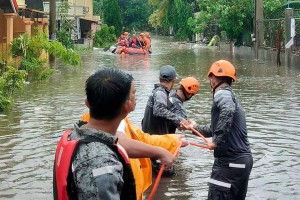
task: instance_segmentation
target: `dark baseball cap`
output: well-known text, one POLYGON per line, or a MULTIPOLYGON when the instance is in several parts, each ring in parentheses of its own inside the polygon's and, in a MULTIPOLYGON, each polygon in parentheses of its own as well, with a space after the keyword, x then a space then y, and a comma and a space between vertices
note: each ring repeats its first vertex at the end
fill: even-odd
POLYGON ((176 71, 174 67, 169 65, 166 65, 160 68, 160 79, 161 79, 165 80, 170 81, 176 78, 176 71))

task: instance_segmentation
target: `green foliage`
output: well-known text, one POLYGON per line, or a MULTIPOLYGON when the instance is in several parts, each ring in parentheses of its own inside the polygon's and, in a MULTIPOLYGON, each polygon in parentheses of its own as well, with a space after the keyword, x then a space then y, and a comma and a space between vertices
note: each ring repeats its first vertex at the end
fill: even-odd
POLYGON ((268 19, 283 18, 284 18, 284 9, 283 5, 288 1, 285 0, 264 0, 263 4, 264 14, 264 18, 268 19))
POLYGON ((115 43, 116 43, 117 39, 115 34, 114 33, 115 31, 113 26, 109 27, 107 24, 103 24, 100 30, 97 30, 95 34, 94 42, 94 46, 97 47, 101 47, 106 48, 110 46, 115 43))
POLYGON ((21 56, 23 58, 35 57, 39 57, 40 56, 43 49, 45 49, 49 48, 48 39, 46 34, 37 34, 31 37, 29 37, 27 33, 20 35, 19 37, 14 39, 12 43, 11 50, 12 56, 15 57, 21 56))
POLYGON ((15 59, 13 60, 20 60, 19 66, 14 67, 10 67, 2 61, 0 61, 1 72, 0 83, 0 111, 10 106, 13 101, 12 96, 15 91, 22 88, 24 84, 25 80, 34 81, 46 80, 54 73, 54 69, 50 69, 47 63, 47 59, 41 59, 43 53, 48 53, 53 55, 61 60, 65 64, 70 64, 75 66, 80 64, 80 56, 75 52, 71 49, 67 49, 63 44, 57 41, 49 41, 47 35, 43 33, 36 33, 30 38, 26 33, 13 40, 11 46, 11 54, 15 59))
POLYGON ((66 49, 64 45, 61 43, 57 41, 52 41, 48 43, 50 44, 49 45, 47 49, 45 49, 48 53, 53 55, 57 58, 61 60, 65 65, 69 64, 73 66, 77 66, 81 64, 80 63, 81 59, 80 60, 80 55, 71 49, 66 49))
POLYGON ((232 40, 235 38, 237 38, 243 30, 243 16, 244 16, 242 12, 236 12, 237 6, 233 5, 234 6, 224 6, 221 12, 221 17, 219 21, 221 28, 226 31, 228 37, 232 40))
POLYGON ((11 52, 13 57, 23 56, 21 57, 25 58, 27 57, 27 51, 29 48, 29 44, 30 40, 28 34, 25 34, 21 35, 17 38, 12 41, 11 52))
POLYGON ((47 35, 39 33, 35 35, 30 38, 26 33, 13 40, 11 50, 13 57, 22 57, 19 68, 28 71, 28 80, 33 80, 35 81, 48 79, 54 72, 54 70, 49 68, 46 64, 47 60, 43 59, 39 59, 43 51, 53 55, 61 60, 65 64, 70 64, 75 66, 80 64, 80 56, 71 49, 66 49, 64 45, 57 41, 49 41, 47 35))
POLYGON ((6 62, 0 59, 0 75, 3 74, 6 67, 6 62))
POLYGON ((58 41, 62 43, 65 47, 69 49, 74 48, 74 44, 71 38, 71 34, 69 30, 63 29, 59 30, 61 31, 57 31, 56 36, 58 41))
POLYGON ((194 33, 201 33, 205 31, 209 26, 209 22, 213 21, 212 20, 211 14, 206 11, 200 11, 195 18, 190 17, 188 20, 188 24, 190 28, 193 32, 194 33))
POLYGON ((24 69, 28 74, 28 79, 32 81, 46 80, 47 79, 55 72, 54 69, 50 69, 47 67, 45 67, 45 65, 47 61, 47 59, 39 59, 31 57, 32 58, 23 59, 20 64, 22 69, 24 69))
POLYGON ((200 10, 194 18, 190 18, 188 22, 189 26, 194 33, 203 33, 204 36, 210 38, 214 35, 220 35, 221 31, 226 31, 226 36, 229 40, 236 41, 236 44, 241 44, 242 42, 243 34, 247 32, 252 32, 253 26, 253 11, 254 7, 252 1, 246 0, 204 0, 200 1, 197 1, 199 10, 200 10))
POLYGON ((56 32, 56 36, 57 40, 63 44, 67 49, 72 49, 74 48, 74 44, 72 40, 72 33, 73 29, 72 26, 71 21, 67 19, 68 11, 70 8, 69 2, 66 1, 61 3, 59 9, 58 7, 58 12, 61 17, 61 21, 60 30, 56 32))
POLYGON ((193 30, 191 28, 188 24, 188 19, 193 16, 192 11, 192 6, 185 0, 163 0, 161 1, 153 0, 148 1, 156 8, 154 12, 152 14, 149 19, 149 24, 153 27, 157 29, 163 27, 167 28, 172 27, 174 31, 176 37, 180 39, 185 39, 192 36, 192 34, 193 30))
POLYGON ((2 92, 0 88, 0 111, 4 111, 2 110, 9 108, 13 101, 13 99, 11 98, 4 97, 1 92, 2 92))
POLYGON ((189 18, 193 16, 191 6, 184 0, 174 0, 174 4, 171 5, 171 9, 169 11, 167 15, 168 21, 169 21, 171 26, 174 28, 175 36, 180 39, 184 40, 192 36, 192 30, 189 28, 188 23, 187 24, 189 18))
POLYGON ((152 11, 152 7, 145 2, 145 0, 127 0, 123 7, 121 7, 122 12, 122 16, 124 25, 126 25, 126 30, 136 29, 137 30, 144 30, 149 29, 147 21, 152 11))
POLYGON ((47 78, 41 74, 45 74, 43 73, 51 74, 52 69, 43 68, 47 60, 40 60, 39 58, 41 54, 43 49, 45 49, 49 48, 48 40, 45 34, 38 34, 30 38, 27 33, 22 35, 12 41, 11 52, 13 57, 22 57, 19 68, 25 70, 28 74, 28 80, 43 80, 42 77, 47 78), (45 72, 45 71, 49 71, 50 72, 45 72))
POLYGON ((247 31, 249 32, 244 33, 243 39, 244 43, 244 45, 249 46, 251 46, 251 32, 247 31))
POLYGON ((101 19, 103 16, 103 10, 102 12, 103 8, 103 0, 93 0, 93 15, 96 16, 100 16, 101 19))
POLYGON ((7 67, 7 71, 4 72, 0 78, 0 110, 2 110, 9 107, 11 105, 13 101, 12 96, 15 91, 15 90, 23 88, 25 79, 27 75, 26 71, 22 70, 19 70, 13 67, 7 67))
POLYGON ((115 33, 116 35, 120 35, 122 33, 123 25, 121 17, 121 10, 117 0, 104 0, 103 3, 103 15, 104 23, 108 25, 109 26, 114 26, 115 28, 115 33))
POLYGON ((21 89, 24 85, 24 83, 27 73, 25 70, 19 70, 13 67, 7 67, 7 71, 3 73, 3 74, 0 78, 0 89, 5 97, 12 97, 13 94, 16 89, 21 89))

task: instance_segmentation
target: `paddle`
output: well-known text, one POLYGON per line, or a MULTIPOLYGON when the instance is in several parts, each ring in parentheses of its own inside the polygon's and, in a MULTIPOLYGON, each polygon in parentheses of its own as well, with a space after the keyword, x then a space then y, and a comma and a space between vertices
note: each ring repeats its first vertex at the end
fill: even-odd
MULTIPOLYGON (((136 38, 141 48, 142 48, 142 45, 138 37, 136 35, 136 38)), ((133 29, 135 36, 136 34, 136 32, 134 28, 133 29)))

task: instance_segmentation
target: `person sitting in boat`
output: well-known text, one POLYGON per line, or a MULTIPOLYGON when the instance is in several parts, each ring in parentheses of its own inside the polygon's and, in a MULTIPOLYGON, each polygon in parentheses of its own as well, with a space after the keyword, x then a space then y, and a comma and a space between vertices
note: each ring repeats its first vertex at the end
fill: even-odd
POLYGON ((144 32, 145 36, 150 40, 151 43, 151 37, 149 33, 150 32, 144 32))
POLYGON ((145 35, 142 33, 141 33, 138 38, 138 43, 141 49, 144 45, 145 47, 144 41, 143 43, 143 38, 141 38, 145 35))
POLYGON ((128 39, 129 33, 127 32, 125 32, 122 34, 121 35, 118 39, 118 43, 117 46, 119 46, 128 47, 129 45, 128 39))
POLYGON ((150 48, 148 49, 149 53, 152 53, 151 42, 151 37, 149 33, 150 32, 144 32, 146 39, 147 37, 150 41, 150 48))
POLYGON ((133 34, 133 35, 129 40, 129 46, 133 48, 141 48, 141 44, 139 40, 135 34, 133 34))
POLYGON ((141 33, 140 36, 140 40, 142 43, 142 48, 146 50, 150 53, 152 52, 151 49, 151 42, 149 38, 148 39, 144 33, 141 33))

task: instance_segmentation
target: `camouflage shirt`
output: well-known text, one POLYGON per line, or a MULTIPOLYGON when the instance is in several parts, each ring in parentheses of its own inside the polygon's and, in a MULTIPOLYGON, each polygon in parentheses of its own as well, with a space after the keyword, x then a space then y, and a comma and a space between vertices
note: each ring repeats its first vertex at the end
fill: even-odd
POLYGON ((113 200, 118 200, 120 199, 123 186, 124 182, 123 177, 123 167, 121 162, 118 158, 118 155, 107 145, 112 145, 117 142, 117 138, 107 133, 93 129, 88 129, 83 126, 79 128, 76 124, 74 130, 71 135, 71 139, 83 138, 87 136, 93 136, 98 138, 105 143, 99 142, 82 143, 80 144, 72 162, 72 170, 77 188, 78 200, 88 200, 99 199, 104 200, 108 199, 113 200))

